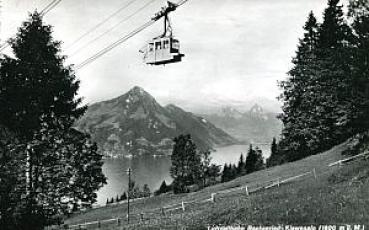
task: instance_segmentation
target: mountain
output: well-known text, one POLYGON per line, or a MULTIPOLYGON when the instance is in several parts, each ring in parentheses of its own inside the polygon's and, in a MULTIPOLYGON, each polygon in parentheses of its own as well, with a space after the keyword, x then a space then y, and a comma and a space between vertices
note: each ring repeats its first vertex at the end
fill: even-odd
POLYGON ((91 134, 93 140, 97 142, 100 150, 105 155, 110 156, 141 155, 145 154, 158 155, 166 155, 171 153, 173 143, 172 139, 181 134, 191 134, 195 142, 200 149, 205 149, 234 144, 238 141, 203 118, 185 111, 174 105, 170 105, 163 107, 148 93, 143 89, 136 86, 125 94, 112 100, 96 103, 90 106, 84 116, 75 125, 77 129, 91 134))
POLYGON ((278 138, 281 132, 282 127, 282 123, 276 118, 277 114, 275 113, 265 112, 263 108, 260 105, 256 104, 249 109, 250 110, 245 112, 241 112, 236 109, 229 106, 221 108, 219 112, 208 115, 201 115, 215 125, 225 131, 239 140, 248 143, 271 143, 273 137, 278 138))

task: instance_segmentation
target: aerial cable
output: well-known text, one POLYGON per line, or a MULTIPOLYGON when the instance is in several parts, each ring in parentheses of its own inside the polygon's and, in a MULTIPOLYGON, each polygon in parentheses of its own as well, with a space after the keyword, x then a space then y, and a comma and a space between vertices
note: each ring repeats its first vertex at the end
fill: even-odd
POLYGON ((46 6, 43 10, 42 9, 40 13, 43 17, 45 15, 59 4, 62 0, 54 0, 46 6))
MULTIPOLYGON (((151 4, 157 0, 151 0, 151 1, 147 3, 137 10, 131 14, 124 18, 120 21, 118 22, 98 36, 94 38, 81 47, 79 48, 70 55, 71 58, 82 50, 94 43, 98 40, 106 35, 110 32, 112 31, 121 24, 125 22, 143 10, 151 4)), ((73 47, 73 44, 72 45, 73 47)))
POLYGON ((173 11, 178 7, 184 4, 184 3, 188 1, 189 0, 183 0, 176 4, 164 9, 151 18, 151 20, 142 25, 127 35, 121 38, 116 41, 85 60, 79 64, 75 66, 74 70, 79 70, 85 66, 91 63, 110 51, 137 34, 153 24, 167 13, 171 11, 173 11))
MULTIPOLYGON (((49 4, 40 11, 41 16, 45 16, 45 15, 59 4, 62 0, 52 0, 49 4)), ((4 42, 3 45, 0 46, 0 52, 1 52, 6 49, 6 48, 10 46, 10 43, 6 42, 4 42)), ((15 35, 13 36, 11 37, 13 37, 17 36, 15 35)))
POLYGON ((155 21, 151 20, 150 20, 127 35, 121 38, 115 42, 108 46, 103 49, 94 55, 87 59, 81 63, 75 66, 75 70, 78 70, 89 64, 105 54, 113 49, 130 38, 137 34, 148 27, 155 23, 155 21))
POLYGON ((130 1, 122 6, 122 7, 117 10, 112 14, 99 23, 83 34, 70 44, 67 48, 68 49, 72 47, 81 40, 88 35, 104 24, 109 20, 125 9, 127 8, 133 3, 138 0, 132 0, 130 1))

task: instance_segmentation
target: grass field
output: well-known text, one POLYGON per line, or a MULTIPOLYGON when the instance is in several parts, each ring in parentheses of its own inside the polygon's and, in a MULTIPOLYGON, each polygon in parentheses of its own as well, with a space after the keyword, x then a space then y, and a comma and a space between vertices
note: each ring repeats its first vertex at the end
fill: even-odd
MULTIPOLYGON (((216 202, 210 202, 199 204, 186 205, 186 211, 178 210, 168 214, 164 219, 159 209, 151 214, 145 214, 145 218, 150 216, 151 222, 146 225, 133 226, 131 229, 141 228, 146 229, 163 229, 167 225, 168 229, 177 228, 174 226, 185 226, 189 229, 207 229, 207 225, 219 224, 226 225, 249 224, 275 225, 280 224, 369 224, 369 162, 361 160, 355 161, 342 167, 327 167, 328 164, 343 158, 341 152, 346 148, 346 144, 342 144, 324 153, 306 158, 302 160, 267 169, 241 177, 229 182, 209 187, 194 193, 177 195, 167 194, 139 201, 131 205, 131 213, 147 213, 151 210, 172 204, 178 204, 185 201, 211 198, 211 193, 248 184, 252 188, 264 183, 297 175, 315 169, 317 178, 312 174, 286 184, 246 196, 243 191, 216 196, 216 202), (170 223, 162 223, 170 219, 170 223)), ((127 208, 126 204, 119 205, 101 208, 75 215, 66 220, 66 224, 75 224, 98 220, 108 219, 120 217, 125 219, 127 208)), ((102 225, 100 229, 122 229, 122 227, 117 227, 115 222, 110 225, 102 225)), ((93 229, 98 226, 91 226, 87 229, 93 229)))

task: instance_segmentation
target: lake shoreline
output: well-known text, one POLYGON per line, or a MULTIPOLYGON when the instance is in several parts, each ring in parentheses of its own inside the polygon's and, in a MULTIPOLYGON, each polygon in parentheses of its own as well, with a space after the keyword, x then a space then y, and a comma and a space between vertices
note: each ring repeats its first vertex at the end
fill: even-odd
MULTIPOLYGON (((103 172, 107 177, 107 184, 97 192, 98 205, 103 205, 106 203, 106 199, 110 199, 120 195, 125 191, 127 191, 128 177, 125 171, 129 168, 133 170, 132 179, 141 187, 147 183, 152 193, 159 188, 161 183, 165 180, 167 184, 171 183, 172 179, 169 172, 171 164, 171 160, 170 156, 164 156, 142 155, 137 157, 127 158, 122 157, 116 158, 104 158, 103 172)), ((211 151, 212 163, 222 166, 226 163, 238 164, 237 163, 242 153, 245 158, 250 145, 232 145, 228 146, 215 148, 215 151, 211 151)), ((269 147, 263 148, 262 149, 265 158, 269 156, 269 147)))

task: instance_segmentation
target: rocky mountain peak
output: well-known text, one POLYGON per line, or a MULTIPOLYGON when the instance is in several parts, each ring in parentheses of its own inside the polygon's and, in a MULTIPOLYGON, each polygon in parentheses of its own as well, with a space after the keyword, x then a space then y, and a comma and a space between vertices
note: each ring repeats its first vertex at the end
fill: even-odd
POLYGON ((226 117, 229 117, 238 118, 242 117, 242 113, 236 109, 232 107, 228 106, 221 108, 221 114, 226 117))
POLYGON ((128 91, 125 95, 126 96, 134 97, 145 98, 153 99, 153 97, 141 87, 137 86, 134 86, 133 88, 128 91))
POLYGON ((264 113, 263 109, 260 105, 256 104, 254 105, 250 108, 249 112, 253 114, 262 114, 264 113))
POLYGON ((99 149, 105 156, 140 155, 144 154, 155 155, 166 155, 171 153, 172 147, 172 139, 181 134, 191 134, 199 149, 209 149, 215 146, 220 146, 238 143, 235 139, 205 120, 172 104, 163 107, 148 93, 143 88, 135 86, 124 95, 108 101, 98 103, 88 109, 86 113, 76 124, 77 129, 91 134, 92 138, 99 145, 99 149))

